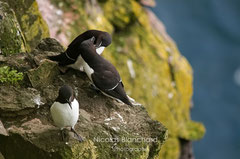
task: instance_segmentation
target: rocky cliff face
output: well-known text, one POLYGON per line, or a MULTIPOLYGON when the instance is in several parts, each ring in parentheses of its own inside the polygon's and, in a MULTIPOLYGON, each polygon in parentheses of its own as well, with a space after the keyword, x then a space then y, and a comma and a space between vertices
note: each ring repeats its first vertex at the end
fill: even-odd
POLYGON ((8 54, 24 51, 26 51, 26 46, 25 48, 26 43, 20 27, 18 22, 14 11, 9 7, 8 3, 3 3, 5 2, 0 1, 0 53, 5 55, 8 54))
POLYGON ((57 64, 46 59, 46 56, 60 53, 63 49, 61 45, 53 39, 44 39, 33 52, 15 54, 1 59, 1 65, 8 66, 24 73, 24 80, 18 82, 13 85, 6 82, 1 84, 1 88, 0 99, 1 103, 0 112, 2 122, 0 126, 0 150, 6 159, 11 158, 70 158, 121 158, 125 157, 132 158, 156 158, 163 143, 167 137, 167 130, 161 123, 151 120, 143 106, 130 107, 126 105, 117 103, 114 101, 90 88, 90 83, 86 75, 77 71, 72 70, 65 74, 60 74, 57 64), (58 128, 54 127, 49 112, 49 108, 57 96, 58 90, 64 84, 70 84, 75 92, 80 105, 80 115, 76 130, 84 137, 85 141, 81 144, 70 134, 67 142, 61 141, 58 128), (135 139, 141 139, 138 141, 130 141, 135 139), (15 59, 18 59, 17 64, 15 59))
MULTIPOLYGON (((176 159, 182 156, 187 156, 186 147, 191 147, 189 141, 200 139, 204 133, 204 129, 203 125, 190 119, 190 115, 192 91, 192 70, 188 62, 178 51, 174 43, 166 34, 163 26, 150 10, 145 9, 142 5, 147 4, 147 1, 121 0, 123 1, 113 0, 70 1, 58 0, 51 1, 45 0, 38 0, 39 8, 50 29, 50 35, 56 38, 65 46, 76 36, 88 29, 94 29, 105 30, 112 34, 113 40, 112 44, 105 50, 103 56, 112 62, 118 69, 123 79, 128 94, 139 102, 143 104, 148 112, 152 119, 158 120, 168 128, 169 138, 163 146, 158 157, 176 159)), ((16 80, 19 74, 14 74, 6 81, 18 81, 15 83, 20 83, 20 87, 15 87, 11 85, 1 84, 1 89, 10 91, 3 91, 0 107, 1 114, 7 114, 6 120, 4 116, 3 124, 9 132, 11 136, 16 137, 10 133, 20 135, 15 142, 14 138, 6 140, 10 137, 1 136, 9 143, 14 142, 27 143, 31 143, 36 151, 48 155, 53 155, 55 151, 60 154, 80 155, 73 151, 79 148, 83 153, 89 149, 95 155, 104 154, 105 144, 97 143, 92 141, 94 134, 90 135, 88 133, 92 129, 95 133, 102 131, 108 134, 115 131, 103 126, 104 120, 113 117, 116 119, 110 124, 118 124, 117 120, 121 120, 117 113, 130 123, 132 113, 138 121, 138 116, 142 118, 140 121, 147 123, 143 119, 151 121, 146 115, 138 115, 145 112, 142 107, 139 107, 131 109, 125 106, 121 106, 89 89, 87 79, 84 74, 73 71, 67 73, 75 80, 80 82, 74 83, 70 82, 69 76, 59 74, 56 64, 45 60, 41 61, 46 54, 57 52, 61 51, 61 46, 53 41, 48 39, 43 42, 51 45, 39 44, 38 48, 26 57, 25 53, 0 58, 2 68, 7 65, 23 73, 23 80, 16 80), (58 151, 53 147, 54 152, 48 152, 49 149, 43 146, 44 144, 37 145, 41 138, 46 138, 53 135, 56 131, 42 135, 43 131, 55 128, 49 124, 50 120, 47 108, 54 99, 56 95, 57 88, 65 82, 71 83, 81 95, 83 94, 82 114, 86 114, 86 117, 80 117, 80 121, 86 121, 86 125, 79 123, 78 130, 91 140, 81 146, 65 145, 70 149, 62 149, 58 151), (44 103, 39 109, 34 108, 36 104, 33 99, 38 99, 39 95, 44 103), (9 116, 14 116, 17 120, 19 115, 21 115, 21 123, 9 120, 9 116), (36 134, 37 142, 33 142, 34 135, 26 135, 29 133, 36 134), (28 59, 27 61, 17 60, 9 60, 9 58, 22 59, 28 59), (4 100, 5 95, 11 97, 9 101, 4 100), (87 125, 93 125, 96 129, 87 128, 87 125), (43 127, 41 132, 37 134, 38 127, 43 127), (11 96, 13 92, 18 92, 16 96, 11 96), (18 103, 10 103, 15 99, 18 103), (100 117, 99 111, 105 115, 100 117), (20 97, 23 91, 27 93, 20 97), (94 126, 94 122, 101 125, 94 126), (36 126, 36 130, 29 129, 36 126), (22 127, 27 128, 27 132, 22 127), (56 82, 59 78, 60 82, 56 82)), ((140 153, 132 154, 127 158, 140 158, 155 157, 166 135, 166 130, 161 126, 152 126, 149 122, 145 127, 134 123, 125 128, 118 125, 113 125, 114 129, 121 131, 129 130, 128 135, 135 136, 138 130, 142 129, 142 133, 146 132, 149 136, 155 136, 149 132, 152 128, 156 130, 156 134, 162 136, 157 145, 143 145, 149 149, 148 153, 140 153), (140 126, 132 131, 132 125, 140 126)), ((29 44, 26 39, 22 38, 27 34, 23 30, 19 37, 20 41, 14 40, 9 40, 21 46, 25 43, 29 44)), ((39 34, 43 36, 47 35, 48 30, 40 27, 36 29, 39 34)), ((23 16, 25 12, 20 12, 15 21, 19 22, 19 17, 23 16)), ((123 156, 127 154, 121 151, 117 153, 113 152, 115 156, 118 154, 123 156)), ((17 2, 11 2, 12 13, 17 12, 12 5, 17 2)), ((5 42, 5 48, 12 46, 10 42, 5 42)), ((13 51, 16 53, 24 51, 24 48, 13 51)), ((112 155, 111 151, 108 147, 106 152, 112 155)), ((5 149, 3 154, 10 154, 5 149)), ((52 142, 56 144, 57 136, 52 142)), ((31 4, 35 4, 35 0, 31 0, 31 4)), ((19 35, 13 33, 13 37, 19 35)), ((5 37, 4 42, 9 39, 5 37)), ((154 4, 152 0, 150 5, 154 4)), ((30 10, 27 15, 31 14, 30 10)))
POLYGON ((118 103, 113 100, 90 88, 90 82, 85 74, 77 71, 71 70, 65 74, 60 74, 56 63, 46 59, 46 56, 60 53, 63 49, 60 44, 53 39, 44 39, 33 52, 15 54, 1 59, 2 65, 17 69, 19 72, 24 72, 24 80, 18 82, 13 85, 6 82, 0 85, 1 92, 0 97, 1 104, 0 111, 0 116, 2 121, 0 127, 0 150, 6 159, 23 158, 29 159, 36 158, 54 158, 58 159, 63 158, 102 158, 134 158, 138 159, 143 158, 156 158, 163 143, 167 137, 167 130, 161 123, 151 120, 143 106, 130 107, 126 105, 118 103), (79 143, 67 129, 68 138, 66 142, 61 141, 61 139, 58 128, 54 127, 49 112, 49 108, 57 96, 59 88, 65 84, 71 85, 75 92, 80 105, 80 115, 79 120, 75 128, 85 139, 84 143, 79 143), (18 59, 17 64, 15 59, 18 59))
POLYGON ((11 0, 1 0, 0 3, 0 53, 5 54, 9 54, 28 51, 29 52, 37 46, 41 39, 49 36, 48 28, 46 22, 42 18, 41 14, 39 13, 37 1, 33 0, 17 0, 19 1, 11 0))

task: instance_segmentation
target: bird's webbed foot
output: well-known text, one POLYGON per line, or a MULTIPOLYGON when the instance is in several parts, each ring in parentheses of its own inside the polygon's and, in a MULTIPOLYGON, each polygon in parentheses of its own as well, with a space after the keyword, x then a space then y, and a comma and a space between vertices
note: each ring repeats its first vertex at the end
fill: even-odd
POLYGON ((76 132, 74 128, 71 127, 71 131, 73 132, 75 137, 76 137, 79 142, 83 142, 84 141, 82 137, 76 132))

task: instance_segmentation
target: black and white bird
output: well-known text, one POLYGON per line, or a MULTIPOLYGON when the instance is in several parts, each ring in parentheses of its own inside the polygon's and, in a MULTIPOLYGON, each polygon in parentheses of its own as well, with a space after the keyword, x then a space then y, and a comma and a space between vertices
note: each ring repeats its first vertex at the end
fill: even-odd
POLYGON ((83 66, 84 70, 95 87, 100 90, 103 94, 112 98, 119 100, 128 105, 132 106, 132 103, 130 102, 128 97, 125 92, 121 77, 115 67, 108 61, 98 54, 97 53, 94 45, 95 37, 90 38, 90 39, 83 41, 79 47, 81 51, 81 55, 84 61, 85 61, 83 66))
POLYGON ((74 127, 78 120, 79 116, 79 104, 77 100, 75 99, 73 91, 71 87, 67 85, 65 85, 60 88, 58 96, 53 104, 50 109, 51 115, 54 122, 56 126, 60 128, 63 141, 64 139, 64 134, 63 129, 67 127, 71 127, 71 131, 75 134, 79 141, 82 142, 83 140, 80 135, 78 135, 74 128, 74 127))
POLYGON ((83 41, 88 39, 94 36, 96 39, 95 43, 94 44, 96 48, 96 51, 99 55, 104 51, 105 47, 106 47, 111 44, 112 39, 110 34, 106 32, 97 30, 89 30, 81 34, 72 41, 69 45, 66 51, 58 55, 54 56, 49 56, 48 58, 53 61, 57 61, 58 62, 60 66, 65 66, 70 67, 77 70, 83 71, 83 65, 84 61, 81 56, 81 50, 79 50, 79 47, 83 41))

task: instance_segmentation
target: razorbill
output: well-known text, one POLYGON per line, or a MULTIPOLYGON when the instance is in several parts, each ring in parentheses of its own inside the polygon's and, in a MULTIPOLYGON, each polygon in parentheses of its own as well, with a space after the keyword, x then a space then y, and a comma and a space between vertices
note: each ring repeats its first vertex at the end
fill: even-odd
POLYGON ((83 71, 83 64, 84 62, 80 54, 81 52, 82 51, 78 49, 80 44, 85 40, 86 40, 94 36, 96 39, 95 43, 94 44, 96 48, 96 52, 99 54, 101 54, 104 50, 104 48, 111 44, 112 39, 110 34, 106 32, 97 30, 89 30, 81 34, 72 41, 69 45, 66 51, 58 55, 54 56, 49 56, 48 58, 53 61, 57 61, 58 62, 60 66, 67 66, 77 70, 83 71))
POLYGON ((128 105, 132 106, 132 104, 126 94, 124 88, 124 84, 123 86, 122 80, 118 72, 114 66, 108 61, 98 54, 97 53, 94 45, 95 37, 90 38, 90 39, 83 41, 79 47, 81 51, 81 55, 84 61, 85 61, 83 66, 84 70, 95 87, 100 90, 103 94, 115 99, 119 100, 128 105))
POLYGON ((58 96, 53 104, 50 109, 51 115, 54 122, 56 126, 60 128, 63 141, 64 139, 63 129, 67 127, 71 127, 71 131, 75 134, 79 141, 82 142, 83 140, 80 135, 78 135, 74 128, 74 127, 77 122, 79 115, 79 105, 78 101, 74 98, 74 94, 72 88, 69 86, 65 85, 60 88, 58 96))

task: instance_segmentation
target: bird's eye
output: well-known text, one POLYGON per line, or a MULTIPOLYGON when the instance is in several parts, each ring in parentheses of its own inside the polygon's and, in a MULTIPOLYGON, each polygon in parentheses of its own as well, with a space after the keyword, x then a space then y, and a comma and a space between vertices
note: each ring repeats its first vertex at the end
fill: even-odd
POLYGON ((92 40, 94 42, 95 41, 95 37, 94 36, 91 38, 91 42, 92 40))

